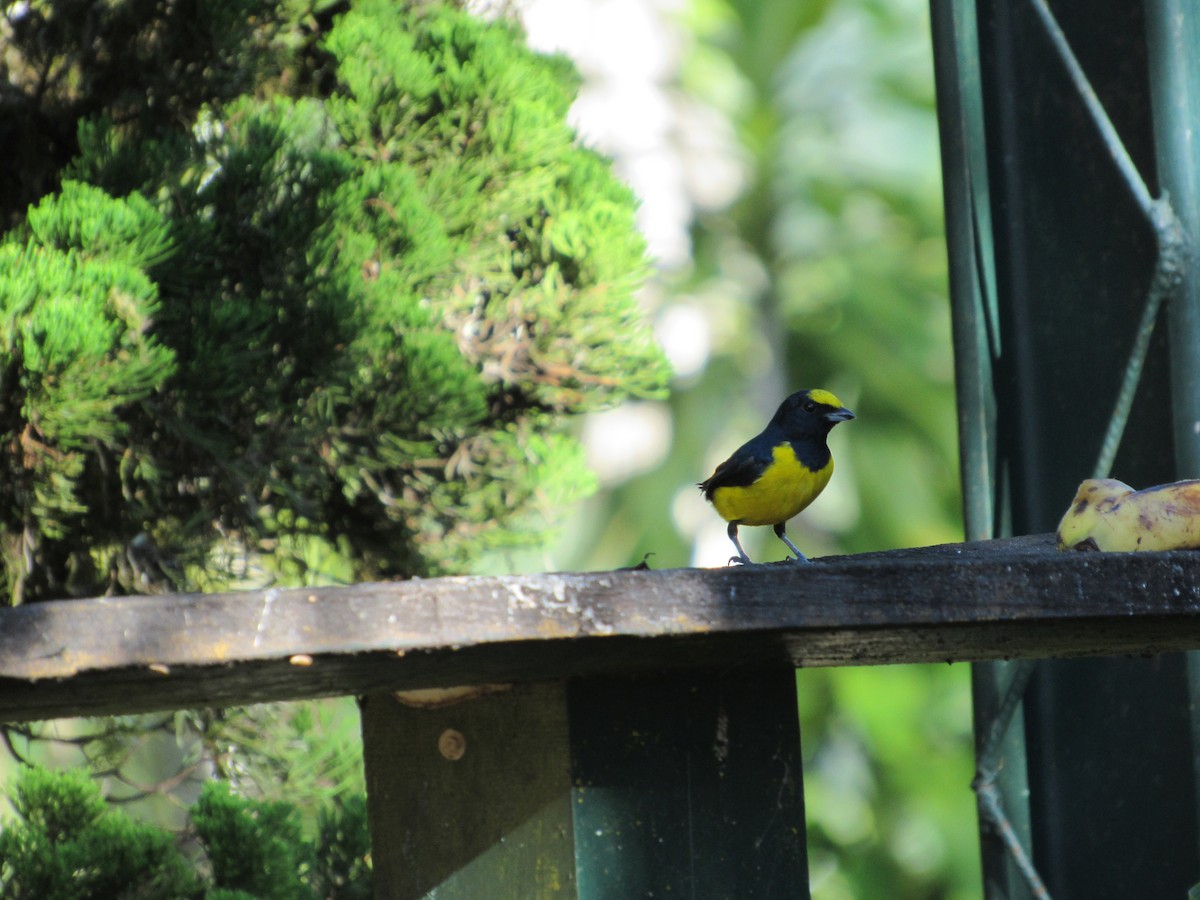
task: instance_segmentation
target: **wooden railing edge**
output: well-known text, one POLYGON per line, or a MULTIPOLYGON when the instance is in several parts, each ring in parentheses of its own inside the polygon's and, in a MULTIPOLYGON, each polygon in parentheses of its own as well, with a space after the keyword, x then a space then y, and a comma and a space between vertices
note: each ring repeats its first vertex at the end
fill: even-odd
POLYGON ((248 703, 466 684, 534 681, 694 667, 853 665, 1109 654, 1148 654, 1200 647, 1200 552, 1130 554, 1057 553, 1048 535, 828 558, 807 565, 780 563, 754 567, 445 578, 338 587, 70 600, 0 610, 0 720, 8 721, 248 703))

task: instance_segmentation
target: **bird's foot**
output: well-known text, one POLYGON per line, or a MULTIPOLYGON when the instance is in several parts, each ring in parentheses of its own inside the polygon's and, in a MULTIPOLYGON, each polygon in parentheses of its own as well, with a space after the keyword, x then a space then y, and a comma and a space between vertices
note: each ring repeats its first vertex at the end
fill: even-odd
POLYGON ((807 558, 791 540, 787 535, 782 523, 774 527, 775 534, 784 542, 787 547, 794 555, 794 562, 805 563, 810 562, 807 558))

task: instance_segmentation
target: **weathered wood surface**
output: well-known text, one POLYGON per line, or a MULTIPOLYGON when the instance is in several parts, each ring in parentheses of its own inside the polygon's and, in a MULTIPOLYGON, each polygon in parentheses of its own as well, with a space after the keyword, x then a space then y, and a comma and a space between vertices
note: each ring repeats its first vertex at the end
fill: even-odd
POLYGON ((1121 554, 1056 553, 1049 535, 998 541, 829 558, 807 567, 784 563, 756 567, 436 579, 334 588, 64 601, 0 610, 0 721, 205 706, 478 683, 563 679, 579 675, 631 673, 683 667, 848 665, 1106 654, 1148 654, 1200 647, 1200 552, 1121 554))

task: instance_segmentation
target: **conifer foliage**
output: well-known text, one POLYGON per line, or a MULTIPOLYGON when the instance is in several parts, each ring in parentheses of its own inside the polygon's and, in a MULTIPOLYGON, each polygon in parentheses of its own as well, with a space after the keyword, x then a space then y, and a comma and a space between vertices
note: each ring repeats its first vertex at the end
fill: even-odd
POLYGON ((664 390, 666 368, 632 296, 647 267, 631 196, 602 158, 580 145, 565 120, 578 80, 569 62, 529 52, 513 24, 484 22, 453 8, 369 0, 352 4, 115 2, 72 12, 73 3, 32 1, 9 28, 8 76, 0 107, 16 117, 28 178, 0 185, 7 231, 0 240, 0 558, 11 601, 178 586, 211 565, 218 547, 236 546, 299 580, 315 545, 346 560, 356 578, 462 571, 478 552, 537 540, 562 506, 587 493, 592 481, 567 424, 572 414, 664 390))
POLYGON ((105 802, 96 783, 80 770, 54 772, 35 767, 20 769, 10 790, 16 817, 0 834, 0 895, 9 900, 111 900, 118 897, 145 900, 358 900, 372 896, 365 802, 358 797, 343 805, 322 809, 320 828, 314 841, 305 839, 295 808, 285 803, 258 801, 234 795, 224 782, 207 782, 191 812, 190 836, 206 863, 201 867, 181 850, 174 834, 136 820, 105 802))

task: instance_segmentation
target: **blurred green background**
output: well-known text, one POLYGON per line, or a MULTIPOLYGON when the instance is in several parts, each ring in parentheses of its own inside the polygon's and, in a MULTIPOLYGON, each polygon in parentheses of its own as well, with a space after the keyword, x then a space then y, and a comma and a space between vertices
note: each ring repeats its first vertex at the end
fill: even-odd
MULTIPOLYGON (((732 552, 722 523, 695 488, 717 463, 762 426, 783 397, 802 386, 830 388, 859 415, 830 438, 838 469, 828 490, 788 530, 810 557, 961 540, 950 326, 928 9, 924 0, 503 0, 482 14, 518 14, 536 47, 569 53, 586 80, 572 116, 584 139, 609 155, 642 199, 641 220, 658 268, 642 299, 676 371, 670 401, 633 403, 585 418, 580 428, 603 489, 569 514, 555 544, 538 553, 492 555, 477 561, 478 572, 610 569, 648 559, 653 568, 724 565, 732 552)), ((848 898, 974 898, 981 892, 973 795, 969 668, 958 665, 800 671, 798 677, 813 897, 817 900, 848 898)), ((142 718, 110 723, 104 740, 73 743, 90 725, 56 722, 45 730, 59 742, 7 735, 21 754, 70 767, 88 755, 94 768, 110 771, 110 796, 140 796, 145 785, 115 773, 142 772, 146 784, 183 771, 170 790, 151 789, 142 814, 177 827, 209 767, 242 786, 274 784, 293 800, 361 789, 356 709, 349 700, 254 708, 246 716, 181 712, 150 731, 142 718), (285 767, 274 753, 281 741, 300 750, 285 767)), ((743 529, 745 547, 756 560, 782 560, 785 547, 766 529, 743 529)))
MULTIPOLYGON (((723 523, 703 501, 694 484, 763 424, 786 393, 806 386, 831 388, 859 417, 831 435, 837 470, 829 489, 788 529, 803 551, 820 556, 962 540, 945 248, 928 5, 920 0, 691 0, 687 3, 548 1, 521 5, 533 44, 570 53, 588 80, 575 111, 584 137, 610 154, 643 200, 643 224, 660 267, 645 296, 676 374, 669 403, 632 404, 589 418, 583 434, 604 489, 571 517, 559 544, 543 558, 485 562, 487 570, 600 569, 632 564, 649 552, 653 568, 724 565, 731 551, 723 523)), ((973 793, 969 668, 959 665, 799 671, 812 894, 816 898, 971 898, 981 893, 973 793)), ((767 529, 742 529, 755 560, 783 559, 786 551, 767 529)))

